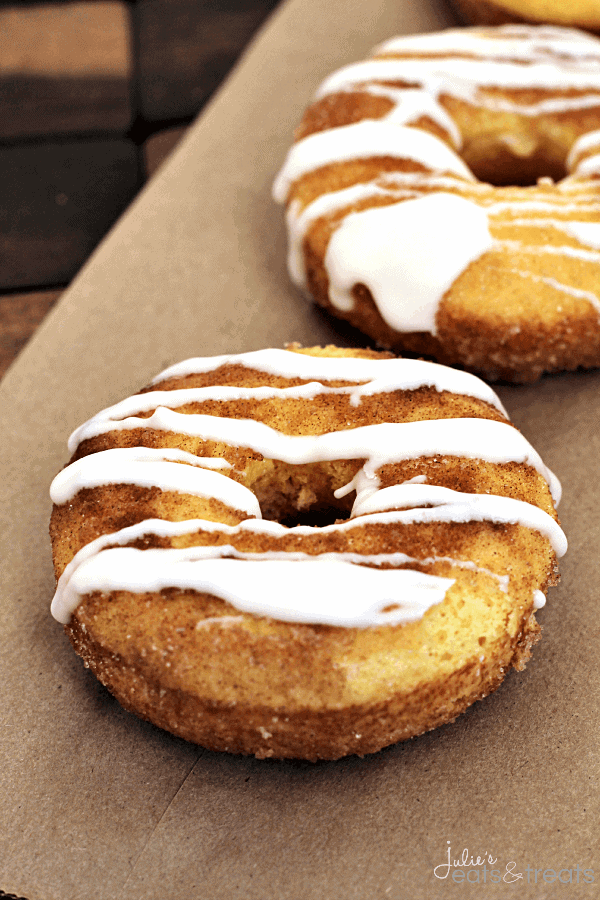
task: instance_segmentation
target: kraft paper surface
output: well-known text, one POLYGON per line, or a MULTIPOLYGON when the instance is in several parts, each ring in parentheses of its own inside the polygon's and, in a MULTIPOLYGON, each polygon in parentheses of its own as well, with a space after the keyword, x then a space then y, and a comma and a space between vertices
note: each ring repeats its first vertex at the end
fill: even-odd
POLYGON ((67 460, 66 440, 71 430, 95 412, 135 391, 168 364, 190 356, 244 351, 296 342, 353 344, 358 338, 308 304, 288 282, 282 212, 270 199, 270 188, 302 111, 322 77, 335 68, 365 56, 373 45, 394 34, 433 30, 456 23, 442 0, 327 0, 291 0, 278 9, 178 150, 105 240, 2 382, 1 622, 2 644, 0 888, 33 900, 238 900, 455 900, 575 900, 599 897, 600 616, 598 609, 600 375, 598 371, 546 378, 535 386, 499 388, 514 421, 564 483, 561 519, 570 542, 560 582, 539 614, 544 636, 525 671, 511 674, 499 690, 450 725, 366 758, 319 764, 263 761, 206 752, 125 713, 84 667, 48 610, 54 587, 47 530, 50 480, 67 460))

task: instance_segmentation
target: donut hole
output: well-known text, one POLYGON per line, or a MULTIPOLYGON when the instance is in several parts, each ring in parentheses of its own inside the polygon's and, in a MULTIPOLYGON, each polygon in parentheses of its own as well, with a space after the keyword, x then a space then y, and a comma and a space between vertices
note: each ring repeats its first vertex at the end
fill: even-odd
POLYGON ((562 180, 567 174, 565 162, 566 156, 564 149, 554 143, 541 141, 533 135, 523 132, 489 135, 473 139, 466 143, 461 153, 462 158, 478 180, 499 187, 511 186, 520 187, 535 186, 541 178, 549 178, 555 182, 562 180))
MULTIPOLYGON (((520 187, 535 186, 542 177, 560 181, 567 175, 566 160, 572 145, 582 132, 571 119, 548 116, 529 116, 497 108, 474 108, 471 104, 447 97, 444 104, 461 135, 460 156, 478 180, 498 187, 511 186, 520 187)), ((544 102, 548 97, 543 91, 508 91, 509 100, 518 105, 544 102)), ((484 95, 495 105, 506 100, 505 93, 497 89, 487 88, 484 95)))
POLYGON ((322 528, 350 518, 350 511, 344 511, 332 506, 327 507, 320 507, 304 511, 298 511, 282 518, 277 519, 278 522, 286 527, 291 528, 299 526, 306 526, 316 528, 322 528))
POLYGON ((246 483, 258 499, 263 519, 271 520, 290 528, 297 526, 324 527, 349 518, 354 500, 354 492, 339 499, 335 497, 335 491, 351 481, 361 465, 361 461, 344 461, 326 462, 303 465, 288 465, 275 460, 264 460, 258 475, 246 483))

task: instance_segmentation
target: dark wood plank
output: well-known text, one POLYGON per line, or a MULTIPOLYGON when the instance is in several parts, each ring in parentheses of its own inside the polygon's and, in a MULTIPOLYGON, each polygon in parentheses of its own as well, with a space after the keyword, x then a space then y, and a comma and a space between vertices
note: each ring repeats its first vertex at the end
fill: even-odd
POLYGON ((151 177, 165 160, 168 158, 187 130, 185 126, 162 130, 156 133, 146 140, 143 146, 144 166, 146 177, 151 177))
POLYGON ((61 294, 62 290, 54 290, 41 292, 0 295, 0 378, 35 331, 61 294))
POLYGON ((31 77, 20 76, 9 79, 0 78, 0 138, 5 140, 41 136, 63 135, 90 132, 112 132, 118 134, 125 134, 131 126, 132 116, 128 84, 120 79, 97 76, 89 79, 31 77))
POLYGON ((96 131, 124 133, 132 123, 132 75, 131 22, 127 5, 116 0, 93 0, 88 2, 0 7, 0 138, 4 140, 35 136, 96 131))
POLYGON ((137 148, 127 140, 71 142, 4 148, 0 152, 0 289, 8 289, 65 284, 73 277, 99 241, 133 197, 140 185, 137 148))
POLYGON ((229 70, 255 31, 276 4, 277 0, 138 0, 134 8, 134 18, 139 49, 139 87, 142 111, 145 118, 152 121, 190 116, 198 111, 229 70))

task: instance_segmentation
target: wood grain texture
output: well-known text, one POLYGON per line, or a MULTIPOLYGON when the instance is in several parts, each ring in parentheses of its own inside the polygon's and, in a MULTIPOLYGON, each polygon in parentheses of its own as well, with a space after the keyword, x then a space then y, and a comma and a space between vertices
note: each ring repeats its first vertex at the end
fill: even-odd
POLYGON ((194 115, 227 73, 250 38, 276 4, 276 0, 139 0, 133 11, 139 46, 139 87, 142 113, 149 120, 161 120, 194 115))
POLYGON ((32 136, 95 131, 125 132, 132 123, 131 91, 132 81, 131 24, 126 4, 112 0, 102 2, 70 3, 0 8, 0 139, 15 139, 32 136))
MULTIPOLYGON (((0 295, 0 378, 2 376, 40 324, 45 316, 61 295, 62 290, 51 290, 31 293, 21 293, 0 295)), ((0 891, 0 898, 4 895, 0 891)))
POLYGON ((164 161, 168 158, 187 130, 187 127, 183 126, 164 130, 157 132, 147 139, 143 146, 144 166, 144 170, 146 177, 151 177, 157 170, 164 161))
POLYGON ((72 278, 120 213, 133 198, 139 187, 137 148, 128 140, 104 140, 35 145, 0 149, 0 170, 4 176, 0 180, 0 288, 9 289, 66 283, 72 278))
POLYGON ((274 6, 277 0, 134 0, 87 0, 22 3, 17 0, 0 0, 0 143, 0 202, 0 291, 9 292, 0 295, 0 377, 63 290, 41 288, 67 284, 136 193, 144 179, 153 175, 184 134, 187 126, 167 127, 145 140, 139 148, 123 136, 129 132, 139 144, 150 127, 139 116, 144 115, 148 123, 193 116, 225 76, 256 29, 274 6))

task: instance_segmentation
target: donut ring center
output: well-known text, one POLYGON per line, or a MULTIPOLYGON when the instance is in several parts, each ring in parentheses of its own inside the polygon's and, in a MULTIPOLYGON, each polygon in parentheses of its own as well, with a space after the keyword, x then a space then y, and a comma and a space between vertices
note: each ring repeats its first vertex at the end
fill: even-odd
POLYGON ((262 471, 248 486, 256 496, 260 506, 263 519, 274 521, 286 527, 305 526, 321 528, 349 518, 355 496, 354 490, 340 498, 336 498, 335 491, 349 483, 360 469, 363 461, 320 462, 301 465, 293 465, 274 460, 265 461, 262 471))
POLYGON ((513 126, 506 129, 502 127, 470 137, 466 136, 464 145, 459 155, 472 172, 477 180, 498 187, 534 187, 541 179, 549 179, 557 183, 567 176, 566 160, 570 147, 566 148, 560 143, 520 117, 515 116, 513 126))

